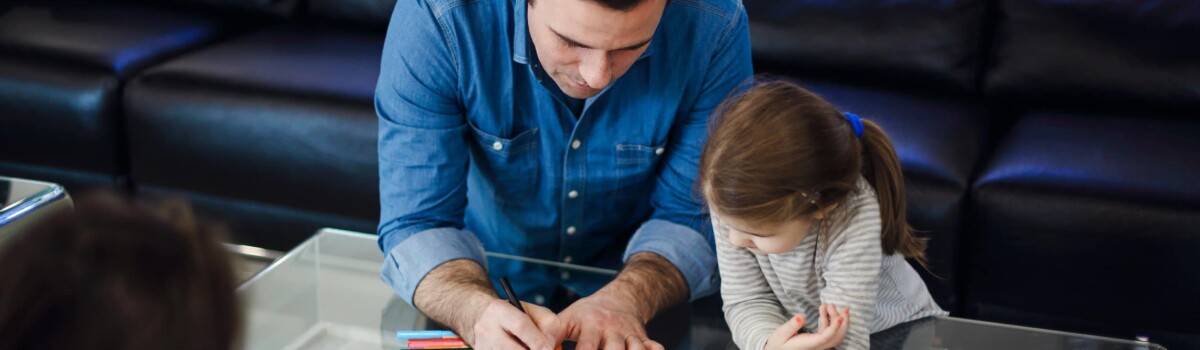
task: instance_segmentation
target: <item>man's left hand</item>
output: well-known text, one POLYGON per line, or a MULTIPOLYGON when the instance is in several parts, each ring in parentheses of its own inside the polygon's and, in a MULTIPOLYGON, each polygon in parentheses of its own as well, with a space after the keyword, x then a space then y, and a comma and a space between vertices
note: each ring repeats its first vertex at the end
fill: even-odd
POLYGON ((648 338, 645 328, 646 323, 659 312, 673 305, 687 301, 689 293, 686 281, 676 268, 664 258, 652 252, 640 252, 631 256, 622 270, 614 280, 594 294, 577 301, 559 314, 560 320, 565 326, 567 339, 577 340, 576 350, 663 350, 663 345, 648 338))

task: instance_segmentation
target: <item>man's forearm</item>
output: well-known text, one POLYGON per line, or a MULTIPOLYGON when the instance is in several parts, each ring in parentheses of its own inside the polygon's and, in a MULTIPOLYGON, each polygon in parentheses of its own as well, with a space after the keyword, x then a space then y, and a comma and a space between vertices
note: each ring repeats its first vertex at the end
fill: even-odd
POLYGON ((431 270, 419 284, 414 295, 414 303, 417 308, 430 318, 454 329, 469 344, 474 344, 474 324, 489 302, 498 297, 493 289, 485 271, 479 264, 471 260, 461 259, 447 262, 431 270))
POLYGON ((615 280, 602 289, 598 293, 607 293, 632 302, 638 311, 644 325, 659 312, 679 303, 686 301, 690 293, 686 280, 679 270, 671 263, 660 255, 649 252, 640 252, 631 256, 615 280))

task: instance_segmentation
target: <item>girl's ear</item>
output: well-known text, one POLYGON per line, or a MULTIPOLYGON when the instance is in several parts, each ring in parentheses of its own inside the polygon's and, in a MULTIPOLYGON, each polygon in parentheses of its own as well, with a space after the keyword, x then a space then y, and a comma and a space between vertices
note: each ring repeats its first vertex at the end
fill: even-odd
POLYGON ((815 212, 813 217, 819 220, 825 218, 837 208, 839 203, 834 203, 829 206, 820 209, 815 212))

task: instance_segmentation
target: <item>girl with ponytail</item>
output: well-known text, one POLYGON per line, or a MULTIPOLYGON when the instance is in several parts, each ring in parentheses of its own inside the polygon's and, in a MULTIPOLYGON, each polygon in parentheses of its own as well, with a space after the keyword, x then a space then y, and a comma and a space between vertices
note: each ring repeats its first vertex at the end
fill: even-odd
POLYGON ((914 319, 947 314, 936 305, 918 274, 904 259, 912 258, 924 265, 925 241, 915 236, 906 219, 903 180, 898 158, 886 133, 874 122, 840 111, 817 95, 787 81, 761 82, 726 101, 715 115, 709 139, 702 154, 698 183, 714 222, 725 315, 738 346, 743 349, 868 349, 871 334, 914 319))

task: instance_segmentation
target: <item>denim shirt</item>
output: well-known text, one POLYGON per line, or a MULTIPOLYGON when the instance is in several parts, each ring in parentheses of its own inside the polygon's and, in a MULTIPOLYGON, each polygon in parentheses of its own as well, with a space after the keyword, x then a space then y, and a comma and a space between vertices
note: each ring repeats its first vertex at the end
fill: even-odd
POLYGON ((635 252, 654 252, 672 263, 686 279, 692 299, 713 293, 719 285, 711 226, 694 186, 709 117, 723 99, 752 78, 747 18, 740 0, 671 0, 647 50, 626 73, 598 95, 587 99, 578 118, 569 110, 563 96, 538 63, 527 32, 525 0, 399 0, 387 32, 375 101, 379 122, 379 159, 382 214, 378 230, 380 246, 386 256, 381 277, 410 304, 417 286, 429 271, 450 260, 471 259, 486 267, 493 278, 508 276, 522 299, 543 304, 558 285, 585 296, 604 286, 605 278, 516 262, 484 259, 486 251, 616 269, 635 252))

